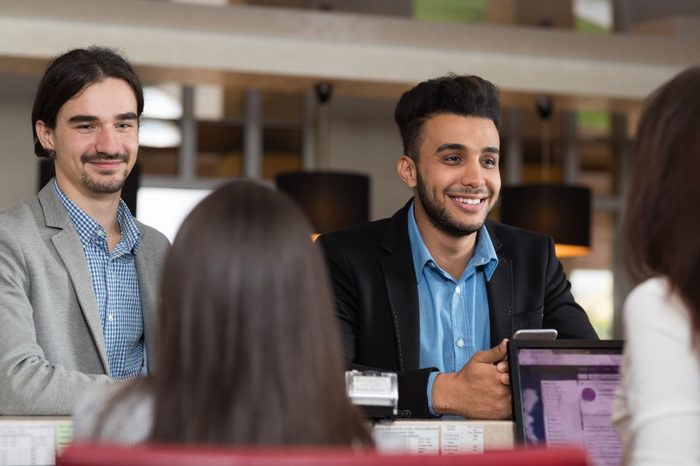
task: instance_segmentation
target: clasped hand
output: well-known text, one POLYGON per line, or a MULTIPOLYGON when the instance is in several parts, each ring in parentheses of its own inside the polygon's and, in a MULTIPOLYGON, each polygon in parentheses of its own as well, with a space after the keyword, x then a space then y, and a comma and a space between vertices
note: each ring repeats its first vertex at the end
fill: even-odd
POLYGON ((507 358, 507 340, 504 339, 499 345, 489 350, 477 352, 471 359, 459 372, 439 374, 434 381, 432 393, 433 410, 440 414, 454 414, 473 419, 505 419, 510 417, 512 412, 507 358))

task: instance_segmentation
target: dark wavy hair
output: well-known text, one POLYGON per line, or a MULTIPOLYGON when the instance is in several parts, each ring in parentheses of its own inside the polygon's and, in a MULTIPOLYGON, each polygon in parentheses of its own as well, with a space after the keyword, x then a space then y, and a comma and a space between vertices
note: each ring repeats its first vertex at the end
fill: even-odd
POLYGON ((163 274, 160 306, 157 363, 153 376, 131 384, 138 389, 146 389, 155 399, 154 420, 150 441, 221 444, 330 445, 371 444, 371 440, 357 411, 346 396, 339 332, 333 312, 329 280, 321 253, 311 239, 312 228, 296 204, 286 195, 254 181, 238 180, 225 185, 208 196, 189 214, 179 231, 167 258, 163 274))
POLYGON ((141 82, 131 66, 120 54, 113 50, 108 48, 94 46, 86 49, 75 49, 58 56, 50 63, 40 82, 35 98, 31 116, 34 145, 34 151, 37 157, 51 157, 52 153, 44 148, 38 138, 36 131, 36 121, 41 121, 49 128, 54 129, 58 112, 63 105, 82 91, 86 86, 102 81, 107 78, 114 78, 124 80, 133 91, 137 102, 137 116, 142 115, 144 100, 141 82))
POLYGON ((418 158, 421 141, 423 126, 426 121, 434 115, 443 114, 478 117, 492 120, 497 128, 500 124, 500 110, 498 89, 492 83, 477 76, 450 74, 422 82, 403 94, 396 106, 394 116, 402 138, 404 154, 415 160, 418 158))
POLYGON ((667 277, 690 311, 692 324, 696 331, 700 330, 700 287, 697 283, 700 271, 700 191, 697 187, 697 178, 700 171, 700 66, 683 71, 656 91, 648 100, 638 126, 633 155, 633 164, 622 228, 621 250, 624 262, 633 279, 639 281, 656 276, 667 277))

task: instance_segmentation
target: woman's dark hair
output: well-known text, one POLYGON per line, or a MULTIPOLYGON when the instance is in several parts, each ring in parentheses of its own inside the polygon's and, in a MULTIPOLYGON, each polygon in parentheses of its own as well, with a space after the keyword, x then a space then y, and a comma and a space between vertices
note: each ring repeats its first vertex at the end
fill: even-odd
POLYGON ((34 143, 34 151, 37 157, 51 157, 52 154, 41 145, 36 132, 36 122, 41 121, 49 128, 55 128, 57 115, 60 109, 66 102, 74 97, 89 85, 102 81, 107 78, 114 78, 124 80, 133 91, 137 102, 137 116, 141 115, 143 110, 144 102, 142 86, 138 77, 128 62, 119 54, 115 51, 107 48, 94 46, 86 49, 75 49, 58 56, 49 65, 40 83, 36 94, 32 111, 32 127, 34 143))
POLYGON ((452 114, 462 116, 491 119, 498 128, 500 124, 500 111, 498 90, 492 83, 477 76, 471 75, 461 76, 450 74, 445 76, 428 80, 420 83, 402 95, 396 107, 394 116, 402 137, 404 153, 416 161, 418 157, 423 126, 426 121, 433 116, 440 114, 452 114))
POLYGON ((155 399, 154 424, 150 440, 157 442, 187 442, 223 444, 328 445, 372 444, 358 414, 346 395, 338 327, 333 313, 329 280, 321 253, 311 239, 312 229, 300 210, 290 198, 259 183, 241 180, 227 184, 208 196, 189 214, 178 233, 165 264, 160 305, 157 365, 153 377, 142 382, 155 399))
POLYGON ((700 169, 700 66, 682 72, 655 92, 649 99, 639 122, 633 154, 633 165, 622 229, 622 251, 625 264, 633 279, 640 281, 656 276, 666 276, 673 288, 681 297, 689 309, 694 330, 700 330, 700 286, 696 283, 700 273, 700 190, 697 186, 700 169))

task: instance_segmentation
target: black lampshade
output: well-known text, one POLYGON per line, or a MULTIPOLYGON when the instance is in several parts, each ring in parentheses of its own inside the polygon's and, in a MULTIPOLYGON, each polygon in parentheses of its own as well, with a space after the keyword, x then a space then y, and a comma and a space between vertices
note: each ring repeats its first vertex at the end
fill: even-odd
POLYGON ((584 255, 588 253, 590 245, 591 205, 591 192, 588 188, 566 185, 542 184, 532 184, 506 187, 502 189, 501 200, 501 221, 506 224, 550 235, 555 241, 557 257, 584 255))
POLYGON ((369 178, 364 175, 348 173, 320 171, 318 172, 297 172, 280 174, 276 178, 277 187, 291 196, 301 207, 318 233, 325 233, 357 224, 367 222, 369 218, 369 178))

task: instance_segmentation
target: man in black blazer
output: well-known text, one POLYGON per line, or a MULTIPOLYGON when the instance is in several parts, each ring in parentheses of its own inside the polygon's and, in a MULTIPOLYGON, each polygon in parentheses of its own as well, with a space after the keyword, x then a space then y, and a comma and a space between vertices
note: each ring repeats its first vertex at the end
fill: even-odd
POLYGON ((396 167, 401 178, 414 192, 414 197, 391 218, 330 233, 319 237, 329 266, 341 330, 345 359, 351 367, 399 372, 399 415, 409 417, 454 414, 470 418, 503 419, 512 415, 505 342, 516 330, 530 328, 556 328, 561 338, 598 339, 585 312, 573 299, 561 263, 555 256, 552 238, 485 220, 496 203, 500 189, 499 158, 499 106, 496 86, 478 77, 450 75, 421 83, 402 96, 394 113, 405 147, 396 167))

